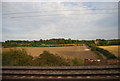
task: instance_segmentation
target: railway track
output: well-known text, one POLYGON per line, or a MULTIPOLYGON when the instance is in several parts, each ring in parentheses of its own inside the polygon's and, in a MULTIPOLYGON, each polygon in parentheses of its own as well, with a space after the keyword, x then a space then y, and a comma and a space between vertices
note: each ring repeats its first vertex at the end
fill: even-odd
POLYGON ((98 66, 100 67, 94 66, 82 66, 80 67, 2 67, 2 77, 3 81, 9 80, 10 81, 119 81, 120 75, 120 67, 118 66, 98 66))

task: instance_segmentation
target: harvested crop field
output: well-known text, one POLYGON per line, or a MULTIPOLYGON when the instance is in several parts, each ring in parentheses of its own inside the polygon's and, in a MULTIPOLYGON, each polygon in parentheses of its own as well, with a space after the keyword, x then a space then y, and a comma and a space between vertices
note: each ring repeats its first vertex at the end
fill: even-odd
MULTIPOLYGON (((35 57, 35 56, 39 56, 39 54, 40 54, 44 51, 49 51, 51 53, 56 54, 62 56, 66 58, 74 58, 75 57, 83 59, 87 58, 92 59, 97 59, 100 57, 93 52, 88 49, 86 48, 88 47, 82 46, 70 46, 68 47, 16 47, 17 50, 18 49, 25 49, 27 52, 29 54, 35 57)), ((15 48, 2 48, 3 53, 4 52, 7 51, 11 49, 15 49, 15 48)))
POLYGON ((112 53, 116 56, 118 57, 119 55, 120 46, 99 46, 99 47, 104 49, 107 50, 112 53))

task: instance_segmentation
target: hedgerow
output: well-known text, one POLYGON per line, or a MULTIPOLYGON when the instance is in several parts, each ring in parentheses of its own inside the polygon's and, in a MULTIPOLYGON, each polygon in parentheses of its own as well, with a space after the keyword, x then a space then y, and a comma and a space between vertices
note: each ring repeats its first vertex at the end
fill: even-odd
POLYGON ((115 55, 108 51, 102 48, 97 47, 95 44, 93 44, 86 42, 86 43, 90 48, 92 51, 97 51, 101 53, 105 56, 108 58, 106 59, 118 59, 115 55))

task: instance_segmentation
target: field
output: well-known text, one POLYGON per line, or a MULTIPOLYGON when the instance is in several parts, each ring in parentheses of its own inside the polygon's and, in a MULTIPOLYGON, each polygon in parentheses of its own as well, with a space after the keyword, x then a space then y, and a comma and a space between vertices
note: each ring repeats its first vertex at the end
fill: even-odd
POLYGON ((114 54, 114 55, 118 57, 119 55, 120 46, 99 46, 99 47, 109 51, 114 54))
POLYGON ((24 49, 28 52, 27 53, 35 57, 36 56, 40 55, 43 51, 48 51, 54 54, 56 54, 62 56, 66 58, 74 58, 75 57, 83 59, 87 58, 92 59, 97 59, 100 57, 98 56, 93 52, 86 48, 88 47, 84 46, 69 46, 67 47, 23 47, 9 48, 2 48, 3 53, 4 52, 7 51, 11 49, 24 49))

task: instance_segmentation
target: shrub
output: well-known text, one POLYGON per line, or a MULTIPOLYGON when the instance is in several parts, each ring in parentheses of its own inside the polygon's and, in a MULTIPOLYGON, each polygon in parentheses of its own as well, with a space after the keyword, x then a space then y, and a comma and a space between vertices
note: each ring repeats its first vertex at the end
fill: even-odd
POLYGON ((2 57, 3 60, 2 61, 3 66, 8 66, 6 65, 13 66, 19 66, 32 65, 30 64, 33 58, 32 56, 28 55, 26 51, 24 49, 20 50, 14 49, 9 50, 11 51, 3 52, 2 57))
POLYGON ((48 52, 49 51, 44 51, 43 53, 38 56, 40 57, 36 57, 35 61, 34 59, 34 64, 40 66, 65 66, 69 65, 64 58, 53 54, 48 52))
POLYGON ((76 58, 72 59, 73 66, 79 66, 84 64, 84 61, 80 59, 76 58))

